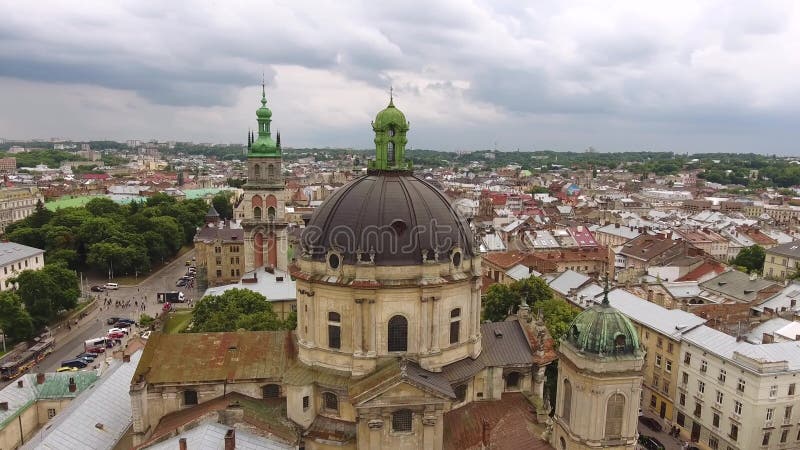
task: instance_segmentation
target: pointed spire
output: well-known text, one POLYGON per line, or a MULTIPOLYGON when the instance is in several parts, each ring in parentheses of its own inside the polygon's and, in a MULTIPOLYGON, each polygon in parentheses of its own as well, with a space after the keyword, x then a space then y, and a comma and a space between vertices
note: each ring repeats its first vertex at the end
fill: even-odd
POLYGON ((390 85, 390 101, 389 105, 390 107, 394 107, 393 102, 393 86, 390 85))
POLYGON ((265 90, 265 78, 263 70, 262 72, 262 98, 261 102, 263 106, 266 106, 267 100, 266 101, 265 90))
POLYGON ((277 131, 276 138, 276 146, 279 150, 281 146, 280 134, 280 131, 277 131))

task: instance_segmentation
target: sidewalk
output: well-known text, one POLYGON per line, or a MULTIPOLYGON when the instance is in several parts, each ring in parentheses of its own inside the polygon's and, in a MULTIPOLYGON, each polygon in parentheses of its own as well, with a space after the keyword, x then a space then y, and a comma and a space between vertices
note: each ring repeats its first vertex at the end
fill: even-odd
POLYGON ((665 448, 665 450, 682 450, 683 446, 683 440, 669 435, 670 428, 673 424, 666 419, 662 419, 646 410, 643 411, 643 416, 654 419, 663 425, 663 431, 659 432, 654 431, 640 423, 638 425, 638 430, 640 434, 656 438, 665 448))

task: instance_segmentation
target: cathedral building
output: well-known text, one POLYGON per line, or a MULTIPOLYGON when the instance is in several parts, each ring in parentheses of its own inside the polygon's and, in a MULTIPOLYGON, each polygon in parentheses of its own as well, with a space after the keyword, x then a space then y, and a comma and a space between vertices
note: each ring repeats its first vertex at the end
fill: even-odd
POLYGON ((556 358, 556 351, 541 318, 532 317, 527 306, 504 322, 481 323, 481 262, 470 227, 438 189, 415 174, 405 156, 409 123, 392 101, 373 120, 375 154, 366 174, 341 187, 316 210, 301 236, 302 249, 291 267, 281 242, 286 240, 280 146, 269 135, 270 112, 263 97, 258 114, 259 136, 250 146, 246 192, 237 209, 244 229, 248 269, 262 265, 288 269, 297 287, 297 327, 295 331, 152 334, 129 388, 134 412, 132 442, 141 449, 177 436, 204 420, 247 423, 286 445, 307 449, 406 449, 551 448, 534 425, 548 418, 543 393, 545 367, 556 358))

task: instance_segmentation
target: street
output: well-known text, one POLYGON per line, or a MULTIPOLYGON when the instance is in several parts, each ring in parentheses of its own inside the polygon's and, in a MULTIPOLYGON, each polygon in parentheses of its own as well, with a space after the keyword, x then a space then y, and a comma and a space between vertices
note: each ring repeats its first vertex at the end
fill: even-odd
MULTIPOLYGON (((99 302, 97 308, 79 321, 65 336, 56 340, 56 350, 29 372, 54 372, 61 366, 61 362, 84 352, 84 340, 106 336, 108 329, 113 326, 106 323, 108 318, 113 317, 129 318, 137 321, 144 312, 153 318, 162 311, 163 305, 156 302, 156 292, 175 291, 184 292, 186 299, 198 300, 200 293, 195 289, 179 288, 175 286, 177 280, 187 272, 185 261, 194 258, 194 250, 190 250, 160 270, 141 280, 138 285, 120 285, 118 290, 108 290, 104 292, 90 292, 89 288, 94 285, 102 285, 111 280, 87 279, 86 294, 97 297, 99 302), (116 301, 122 304, 130 302, 128 307, 115 306, 116 301), (145 302, 145 310, 141 309, 141 302, 145 302), (110 301, 110 305, 105 304, 104 300, 110 301)), ((137 326, 131 326, 130 336, 141 331, 137 326)), ((1 382, 1 389, 11 382, 1 382)))

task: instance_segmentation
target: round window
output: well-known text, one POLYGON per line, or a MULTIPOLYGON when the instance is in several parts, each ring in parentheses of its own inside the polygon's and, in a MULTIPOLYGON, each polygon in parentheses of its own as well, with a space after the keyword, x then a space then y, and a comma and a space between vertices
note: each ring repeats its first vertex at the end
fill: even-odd
POLYGON ((332 269, 336 269, 339 267, 340 263, 340 259, 338 255, 336 254, 330 254, 329 257, 329 265, 332 269))
POLYGON ((453 253, 452 262, 455 267, 459 267, 461 263, 461 254, 460 252, 455 252, 454 255, 453 253))

